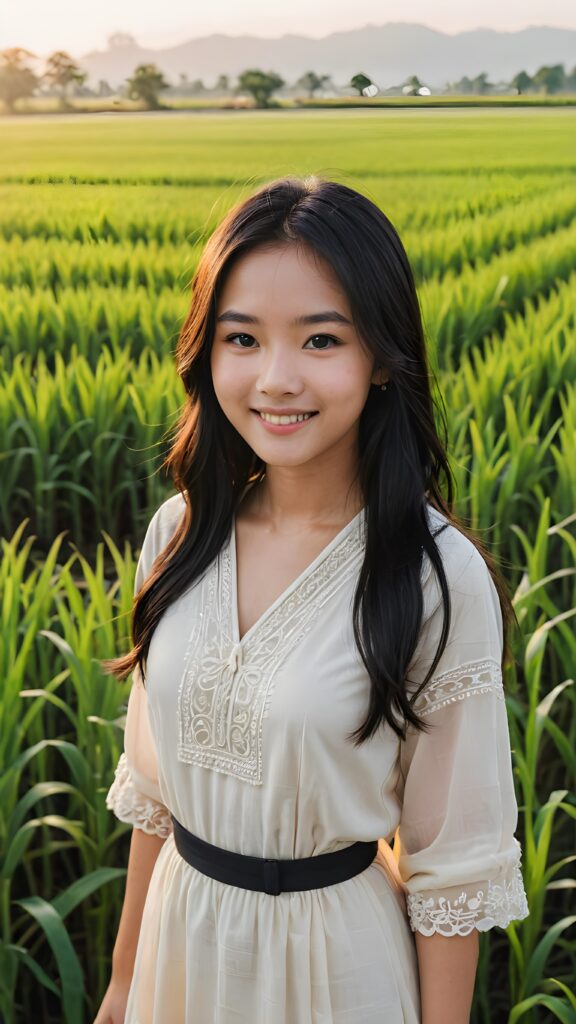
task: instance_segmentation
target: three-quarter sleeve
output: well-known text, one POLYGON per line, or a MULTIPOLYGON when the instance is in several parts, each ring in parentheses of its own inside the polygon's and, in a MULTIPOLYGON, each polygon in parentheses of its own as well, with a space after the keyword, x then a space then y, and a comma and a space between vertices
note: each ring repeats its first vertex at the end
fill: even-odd
MULTIPOLYGON (((166 838, 173 830, 170 813, 163 803, 159 787, 157 755, 148 712, 148 698, 139 667, 137 665, 132 674, 132 684, 129 696, 124 735, 124 749, 115 768, 114 779, 106 797, 106 806, 122 821, 129 823, 147 833, 166 838)), ((149 524, 137 565, 134 593, 137 593, 149 572, 154 556, 154 541, 156 535, 158 512, 149 524)))
MULTIPOLYGON (((484 559, 475 548, 471 555, 468 548, 463 570, 446 569, 451 601, 451 621, 447 644, 430 681, 420 693, 413 707, 430 727, 427 733, 408 726, 405 742, 400 743, 398 795, 401 811, 393 852, 404 887, 410 928, 423 934, 467 935, 474 929, 483 931, 525 918, 529 913, 521 870, 521 847, 514 835, 519 815, 514 790, 510 740, 501 669, 503 630, 499 597, 484 559)), ((424 680, 437 648, 443 622, 443 603, 440 599, 424 624, 408 677, 412 691, 424 680)))

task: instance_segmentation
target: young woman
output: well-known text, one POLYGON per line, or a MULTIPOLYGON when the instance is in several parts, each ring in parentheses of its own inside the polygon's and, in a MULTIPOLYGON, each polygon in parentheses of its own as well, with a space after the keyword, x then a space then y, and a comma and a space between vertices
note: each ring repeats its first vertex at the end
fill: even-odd
POLYGON ((333 180, 285 177, 262 188, 231 210, 208 241, 192 284, 193 300, 177 346, 177 366, 188 397, 167 462, 177 492, 157 509, 148 526, 137 568, 131 653, 104 665, 122 679, 133 672, 123 751, 106 802, 119 818, 134 825, 124 905, 114 953, 112 979, 96 1024, 464 1024, 469 1020, 478 952, 478 932, 527 917, 502 672, 514 610, 490 556, 452 513, 453 487, 446 452, 436 432, 426 349, 413 275, 403 246, 390 221, 368 198, 333 180))

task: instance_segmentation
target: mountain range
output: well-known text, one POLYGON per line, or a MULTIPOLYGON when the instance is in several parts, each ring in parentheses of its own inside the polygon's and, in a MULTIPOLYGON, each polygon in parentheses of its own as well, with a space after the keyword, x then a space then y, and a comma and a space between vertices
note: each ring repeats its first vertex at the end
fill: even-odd
POLYGON ((532 75, 541 65, 563 63, 568 72, 576 65, 576 30, 536 25, 513 33, 482 28, 450 35, 420 24, 396 22, 380 25, 368 24, 353 30, 334 32, 319 39, 290 33, 274 38, 212 34, 163 49, 143 49, 132 36, 121 34, 109 38, 107 50, 90 52, 76 59, 94 86, 102 78, 115 88, 132 74, 138 64, 154 62, 174 85, 183 73, 191 80, 201 78, 206 86, 212 86, 222 73, 233 79, 242 71, 251 68, 277 72, 290 85, 308 70, 331 76, 336 85, 346 85, 353 74, 363 72, 384 89, 398 84, 414 73, 430 87, 442 88, 450 81, 487 72, 491 81, 508 81, 521 69, 532 75))

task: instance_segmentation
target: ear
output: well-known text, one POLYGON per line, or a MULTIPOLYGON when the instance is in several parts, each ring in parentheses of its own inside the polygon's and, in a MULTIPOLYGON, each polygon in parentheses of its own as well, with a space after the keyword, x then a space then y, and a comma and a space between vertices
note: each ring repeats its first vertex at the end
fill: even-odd
POLYGON ((376 366, 372 374, 371 379, 371 383, 379 386, 387 382, 389 379, 382 367, 376 366))

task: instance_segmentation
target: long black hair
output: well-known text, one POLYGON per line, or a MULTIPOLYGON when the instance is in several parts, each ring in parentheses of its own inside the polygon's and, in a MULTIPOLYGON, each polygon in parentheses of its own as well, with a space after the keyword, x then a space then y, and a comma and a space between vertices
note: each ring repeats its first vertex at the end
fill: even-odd
MULTIPOLYGON (((347 296, 357 332, 388 380, 387 390, 372 386, 360 418, 358 479, 366 508, 366 547, 352 606, 355 641, 371 681, 367 717, 349 737, 357 745, 370 738, 384 720, 404 739, 407 721, 420 730, 428 726, 413 710, 413 700, 430 679, 447 642, 450 623, 449 591, 441 557, 425 516, 427 499, 473 542, 487 563, 499 596, 504 626, 503 666, 509 655, 507 632, 514 613, 507 589, 490 554, 453 512, 454 484, 445 447, 437 432, 426 343, 413 274, 399 235, 386 215, 370 199, 344 184, 312 175, 301 179, 291 175, 269 182, 230 209, 206 243, 192 281, 192 301, 176 346, 176 366, 186 391, 185 403, 164 465, 186 502, 184 515, 135 598, 132 610, 133 649, 125 656, 101 663, 122 680, 138 665, 144 679, 150 639, 163 613, 210 565, 230 535, 233 515, 248 485, 261 479, 267 468, 225 416, 217 400, 212 383, 210 360, 219 294, 235 261, 254 248, 279 243, 301 245, 329 262, 347 296), (418 640, 423 610, 421 567, 425 552, 437 576, 444 604, 444 624, 435 658, 423 683, 409 700, 405 685, 406 673, 418 640)), ((447 432, 444 408, 437 408, 445 437, 447 432)))

